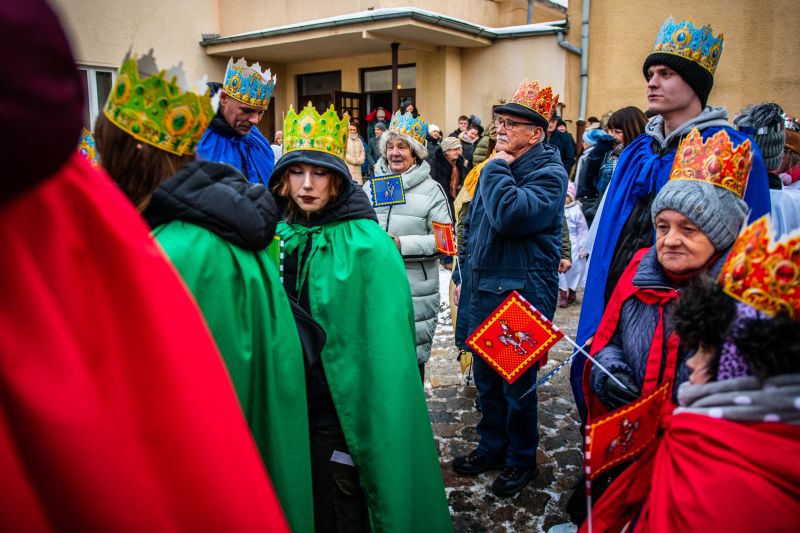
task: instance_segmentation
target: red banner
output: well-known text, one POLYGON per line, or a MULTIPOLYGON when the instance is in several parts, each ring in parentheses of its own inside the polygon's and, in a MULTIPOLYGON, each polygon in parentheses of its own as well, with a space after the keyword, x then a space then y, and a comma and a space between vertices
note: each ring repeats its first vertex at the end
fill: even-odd
POLYGON ((485 360, 507 381, 511 384, 532 365, 546 356, 550 348, 565 335, 516 291, 512 292, 497 308, 470 336, 467 340, 468 345, 485 360))
POLYGON ((586 435, 585 462, 587 479, 592 480, 603 472, 639 453, 656 435, 660 420, 661 407, 667 398, 670 383, 664 383, 650 395, 600 418, 588 427, 586 435))
POLYGON ((437 251, 445 255, 453 256, 457 254, 452 224, 445 224, 437 222, 432 222, 437 251))

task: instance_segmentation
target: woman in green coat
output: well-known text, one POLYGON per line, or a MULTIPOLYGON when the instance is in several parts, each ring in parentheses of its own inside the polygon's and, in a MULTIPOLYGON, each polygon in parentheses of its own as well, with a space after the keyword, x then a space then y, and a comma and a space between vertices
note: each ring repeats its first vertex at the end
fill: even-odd
POLYGON ((312 531, 313 515, 303 354, 290 303, 282 287, 276 264, 266 250, 273 240, 278 213, 274 199, 263 185, 252 186, 235 168, 225 164, 194 160, 194 147, 213 114, 208 97, 181 90, 174 81, 156 80, 158 75, 140 81, 136 59, 125 60, 110 98, 96 124, 95 139, 105 168, 142 213, 158 241, 197 302, 224 359, 241 406, 290 525, 294 531, 312 531), (152 92, 146 98, 126 100, 125 82, 152 92), (180 112, 183 122, 159 121, 159 117, 176 117, 180 112), (182 134, 176 133, 175 125, 190 125, 182 134), (163 85, 171 86, 161 94, 163 85))
POLYGON ((309 105, 298 115, 290 108, 284 123, 284 153, 268 183, 286 217, 277 229, 286 253, 284 283, 289 294, 324 328, 327 340, 316 361, 307 368, 307 381, 316 531, 375 531, 379 532, 452 531, 452 525, 425 399, 417 368, 413 306, 403 261, 391 237, 376 222, 375 213, 366 195, 351 179, 344 158, 349 118, 339 119, 332 108, 322 115, 309 105))

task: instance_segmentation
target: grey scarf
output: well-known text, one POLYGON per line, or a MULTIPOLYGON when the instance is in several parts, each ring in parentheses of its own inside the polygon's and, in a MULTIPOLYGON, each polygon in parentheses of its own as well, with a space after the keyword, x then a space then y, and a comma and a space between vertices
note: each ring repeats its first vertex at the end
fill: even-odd
POLYGON ((678 389, 678 401, 681 406, 676 409, 675 413, 693 413, 740 422, 777 422, 795 424, 800 424, 800 374, 787 374, 769 378, 762 384, 757 378, 749 376, 697 385, 685 382, 678 389))

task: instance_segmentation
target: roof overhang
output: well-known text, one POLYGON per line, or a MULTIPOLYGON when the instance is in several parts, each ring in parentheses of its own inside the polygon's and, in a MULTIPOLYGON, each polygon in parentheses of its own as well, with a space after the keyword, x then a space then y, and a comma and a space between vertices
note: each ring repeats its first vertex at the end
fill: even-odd
POLYGON ((286 63, 387 52, 389 43, 399 43, 401 49, 414 49, 431 51, 441 46, 461 48, 473 48, 490 46, 497 39, 561 33, 565 31, 566 21, 501 28, 492 28, 428 11, 414 8, 384 8, 277 27, 223 37, 207 36, 200 42, 209 56, 243 56, 249 59, 273 63, 286 63))

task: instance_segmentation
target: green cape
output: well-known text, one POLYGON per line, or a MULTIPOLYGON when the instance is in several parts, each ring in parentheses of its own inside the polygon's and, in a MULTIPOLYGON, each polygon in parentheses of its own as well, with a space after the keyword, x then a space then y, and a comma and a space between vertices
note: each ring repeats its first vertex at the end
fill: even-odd
POLYGON ((352 458, 357 468, 370 510, 373 529, 379 532, 452 531, 452 524, 425 398, 417 366, 413 307, 403 261, 391 238, 373 220, 357 219, 310 227, 280 222, 277 233, 284 239, 286 255, 297 251, 300 258, 306 246, 311 246, 306 261, 299 266, 298 285, 307 284, 312 314, 327 332, 327 339, 322 358, 332 396, 352 458))
POLYGON ((244 413, 289 523, 294 531, 313 531, 314 525, 307 409, 303 355, 292 312, 275 264, 265 251, 253 252, 234 246, 210 231, 182 221, 174 221, 154 229, 153 233, 181 275, 200 307, 226 364, 244 413))

